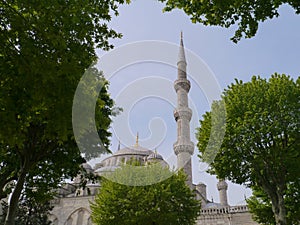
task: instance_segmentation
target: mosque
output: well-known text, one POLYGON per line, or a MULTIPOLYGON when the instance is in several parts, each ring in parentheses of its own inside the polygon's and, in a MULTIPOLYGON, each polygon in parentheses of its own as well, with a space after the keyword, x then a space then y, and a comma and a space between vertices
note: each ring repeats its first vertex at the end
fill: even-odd
MULTIPOLYGON (((182 35, 181 36, 177 66, 178 76, 174 83, 174 87, 177 94, 177 107, 174 111, 174 117, 177 124, 177 139, 172 147, 177 158, 177 168, 183 168, 187 176, 187 184, 190 188, 195 190, 197 198, 201 201, 202 208, 196 224, 201 225, 258 225, 253 221, 246 205, 230 206, 227 200, 227 190, 228 186, 225 180, 219 180, 217 187, 219 192, 220 202, 216 203, 208 200, 206 194, 206 186, 204 183, 192 184, 192 168, 191 157, 194 152, 194 144, 190 138, 190 121, 192 117, 192 111, 188 105, 188 95, 190 88, 190 82, 187 78, 186 70, 187 64, 182 35)), ((69 183, 58 190, 58 196, 52 202, 54 207, 51 213, 50 218, 53 225, 93 225, 90 217, 91 213, 89 202, 93 200, 101 184, 96 184, 88 183, 85 189, 80 189, 76 184, 79 178, 76 178, 73 183, 69 183)), ((137 139, 135 145, 121 149, 120 144, 117 151, 109 157, 98 163, 92 168, 88 163, 82 164, 86 171, 99 175, 109 171, 113 171, 123 163, 133 159, 138 161, 143 165, 153 161, 160 163, 164 166, 168 166, 168 163, 164 160, 162 156, 155 151, 140 146, 137 139)))

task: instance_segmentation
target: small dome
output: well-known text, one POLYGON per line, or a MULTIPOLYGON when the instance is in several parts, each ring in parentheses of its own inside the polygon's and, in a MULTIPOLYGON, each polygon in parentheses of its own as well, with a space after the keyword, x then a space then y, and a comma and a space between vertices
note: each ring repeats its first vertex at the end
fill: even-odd
POLYGON ((163 157, 159 154, 156 152, 154 152, 148 156, 147 159, 148 160, 154 160, 158 159, 159 160, 163 160, 163 157))
POLYGON ((204 208, 222 208, 222 205, 218 203, 210 202, 206 204, 204 208))
POLYGON ((107 167, 103 167, 96 170, 95 172, 98 173, 112 172, 116 170, 116 169, 120 167, 114 166, 109 166, 107 167))
POLYGON ((92 172, 93 170, 90 164, 86 163, 81 164, 81 166, 88 172, 92 172))
POLYGON ((205 186, 206 188, 207 185, 201 182, 200 182, 196 185, 199 186, 205 186))

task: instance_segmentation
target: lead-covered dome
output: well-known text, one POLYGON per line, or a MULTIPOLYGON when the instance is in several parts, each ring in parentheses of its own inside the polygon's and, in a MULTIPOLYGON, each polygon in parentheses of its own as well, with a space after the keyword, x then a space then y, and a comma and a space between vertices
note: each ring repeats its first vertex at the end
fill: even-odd
POLYGON ((169 165, 164 160, 162 156, 156 152, 136 144, 137 145, 127 147, 120 149, 117 151, 111 156, 105 159, 101 162, 95 165, 94 171, 100 175, 104 172, 108 172, 113 171, 117 168, 124 164, 134 161, 140 162, 141 165, 145 165, 149 163, 149 162, 158 161, 163 165, 169 165))
POLYGON ((114 153, 114 156, 121 155, 142 155, 147 156, 153 153, 153 151, 149 149, 142 147, 138 145, 133 145, 135 146, 126 147, 117 151, 118 152, 114 153))
POLYGON ((156 152, 151 153, 147 158, 147 160, 163 160, 163 157, 155 151, 156 152))

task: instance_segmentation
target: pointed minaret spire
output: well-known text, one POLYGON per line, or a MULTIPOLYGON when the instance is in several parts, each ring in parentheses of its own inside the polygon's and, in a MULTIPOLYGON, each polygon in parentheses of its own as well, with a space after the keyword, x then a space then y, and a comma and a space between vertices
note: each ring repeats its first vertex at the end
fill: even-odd
POLYGON ((136 137, 136 142, 135 146, 139 146, 139 142, 138 144, 139 140, 139 136, 138 131, 136 137))
POLYGON ((120 141, 119 139, 118 145, 118 149, 116 150, 120 150, 120 141))
POLYGON ((175 121, 177 122, 177 141, 173 144, 174 151, 177 156, 177 165, 178 169, 183 169, 187 176, 187 183, 191 188, 193 187, 192 180, 191 155, 192 157, 194 150, 194 143, 190 139, 190 121, 192 116, 192 112, 188 105, 188 93, 190 89, 190 81, 187 79, 186 68, 187 65, 185 55, 182 33, 181 32, 181 37, 179 51, 177 66, 178 66, 178 79, 174 83, 174 87, 177 94, 177 106, 174 112, 175 121))
POLYGON ((181 30, 180 39, 180 47, 178 56, 178 60, 177 65, 181 62, 185 64, 186 64, 185 52, 184 50, 183 37, 183 33, 181 30))

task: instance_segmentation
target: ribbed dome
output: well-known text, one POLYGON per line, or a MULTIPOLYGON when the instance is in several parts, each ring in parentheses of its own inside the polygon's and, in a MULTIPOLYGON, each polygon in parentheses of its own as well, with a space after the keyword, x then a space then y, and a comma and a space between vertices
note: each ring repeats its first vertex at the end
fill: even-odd
POLYGON ((100 163, 96 164, 95 168, 94 169, 96 173, 101 174, 113 171, 120 166, 125 163, 126 164, 132 162, 132 160, 135 160, 143 165, 147 165, 148 162, 152 161, 152 162, 157 160, 160 163, 164 166, 168 166, 167 162, 165 162, 162 156, 155 151, 145 148, 136 144, 136 145, 128 147, 123 148, 114 153, 109 157, 101 161, 100 163))

